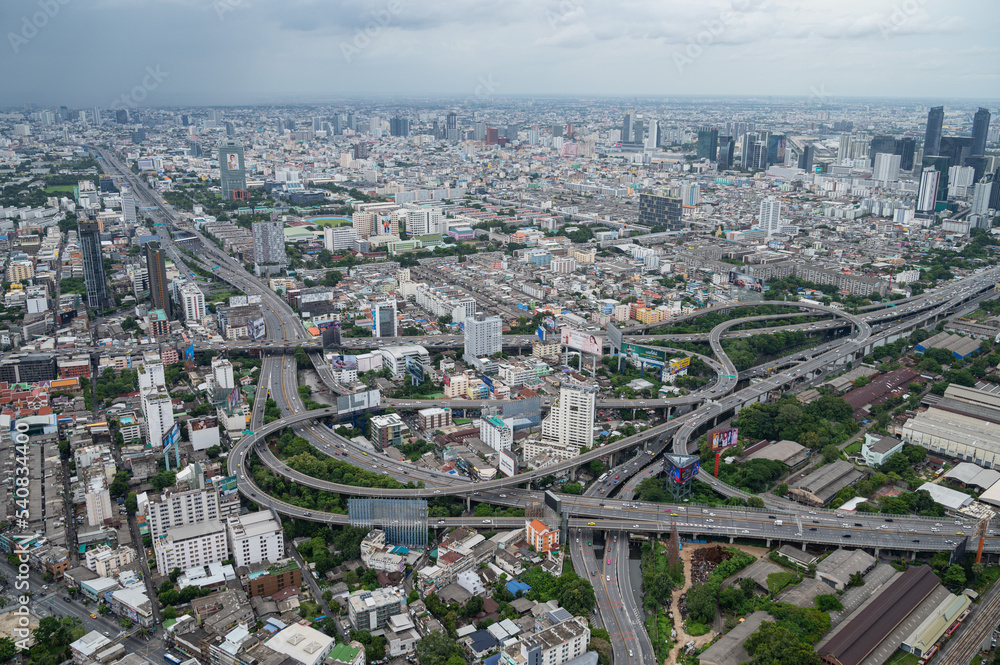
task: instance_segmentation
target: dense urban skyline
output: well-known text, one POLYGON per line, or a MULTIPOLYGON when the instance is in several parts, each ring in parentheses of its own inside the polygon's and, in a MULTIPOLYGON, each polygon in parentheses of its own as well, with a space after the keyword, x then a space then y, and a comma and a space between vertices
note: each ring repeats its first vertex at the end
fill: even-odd
POLYGON ((324 101, 345 96, 454 95, 473 98, 545 94, 586 95, 773 95, 827 99, 851 96, 980 98, 998 87, 997 48, 989 38, 1000 9, 993 2, 970 2, 958 6, 936 0, 849 2, 804 8, 783 0, 737 0, 707 3, 601 3, 566 0, 538 3, 513 0, 481 5, 444 1, 411 6, 401 2, 252 2, 245 0, 147 2, 142 0, 106 0, 86 4, 19 0, 0 7, 7 52, 0 62, 7 104, 106 105, 147 79, 146 105, 283 103, 324 101), (161 75, 148 78, 147 66, 161 75))

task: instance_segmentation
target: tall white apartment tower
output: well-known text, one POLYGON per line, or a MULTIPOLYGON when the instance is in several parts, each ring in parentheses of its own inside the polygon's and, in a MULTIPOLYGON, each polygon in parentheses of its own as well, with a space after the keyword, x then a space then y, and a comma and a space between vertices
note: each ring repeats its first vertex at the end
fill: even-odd
POLYGON ((235 387, 234 378, 234 374, 232 365, 228 360, 219 358, 212 361, 212 373, 215 386, 230 391, 235 387))
POLYGON ((542 443, 551 442, 563 447, 577 448, 576 454, 579 454, 579 448, 593 446, 593 437, 595 406, 595 390, 581 386, 564 385, 560 389, 558 402, 551 408, 549 416, 542 423, 542 443))
POLYGON ((373 329, 373 337, 397 337, 397 304, 394 298, 389 300, 376 302, 372 304, 373 329))
POLYGON ((498 315, 486 316, 480 313, 475 316, 466 318, 464 322, 464 358, 479 358, 491 356, 502 351, 502 320, 498 315))
POLYGON ((781 202, 775 196, 769 196, 761 201, 760 210, 760 227, 765 233, 766 237, 770 237, 778 232, 780 223, 781 202))
POLYGON ((878 152, 875 157, 873 171, 873 180, 883 183, 894 183, 898 181, 898 177, 901 160, 901 156, 893 154, 878 152))
POLYGON ((141 404, 145 422, 147 443, 152 446, 154 450, 162 449, 164 435, 174 426, 174 419, 170 397, 167 393, 154 390, 143 394, 141 404))
POLYGON ((140 392, 142 394, 153 391, 165 386, 165 380, 164 367, 162 363, 151 363, 149 364, 141 364, 137 371, 137 374, 140 392))
POLYGON ((932 212, 935 210, 939 183, 941 173, 932 167, 928 167, 923 170, 920 181, 919 186, 916 209, 917 212, 932 212))

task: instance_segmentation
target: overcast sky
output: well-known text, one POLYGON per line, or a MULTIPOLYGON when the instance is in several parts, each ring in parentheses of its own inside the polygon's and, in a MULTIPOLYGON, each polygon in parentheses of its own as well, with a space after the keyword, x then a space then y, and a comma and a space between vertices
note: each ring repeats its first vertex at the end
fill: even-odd
POLYGON ((0 46, 0 105, 110 106, 125 93, 143 97, 143 105, 323 102, 347 96, 576 94, 591 95, 724 95, 855 96, 992 99, 1000 97, 999 1, 993 0, 429 0, 0 0, 0 17, 5 43, 0 46))

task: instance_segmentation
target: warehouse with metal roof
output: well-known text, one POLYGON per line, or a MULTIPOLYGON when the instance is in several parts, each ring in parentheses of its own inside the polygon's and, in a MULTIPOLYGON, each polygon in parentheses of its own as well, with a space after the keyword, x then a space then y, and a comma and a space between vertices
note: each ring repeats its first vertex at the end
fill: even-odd
POLYGON ((964 593, 960 595, 948 594, 947 598, 900 644, 902 649, 918 657, 924 656, 942 636, 959 615, 971 605, 972 599, 964 593))
POLYGON ((933 452, 950 456, 974 463, 987 468, 1000 468, 1000 424, 963 414, 932 407, 908 420, 903 426, 902 437, 904 441, 920 445, 933 452))
POLYGON ((852 574, 859 573, 863 576, 875 567, 877 562, 876 558, 861 549, 851 550, 842 548, 833 552, 816 564, 816 578, 823 581, 837 589, 846 588, 852 574))
POLYGON ((979 350, 981 344, 978 339, 952 334, 946 332, 942 332, 916 345, 916 352, 921 353, 933 348, 938 348, 947 350, 951 352, 955 358, 964 359, 979 350))
POLYGON ((926 490, 934 501, 940 504, 949 510, 957 512, 962 508, 974 502, 973 497, 959 491, 936 484, 927 482, 920 486, 918 490, 926 490))
POLYGON ((797 501, 817 506, 823 506, 830 502, 841 489, 854 484, 863 478, 863 473, 859 471, 851 463, 841 460, 825 465, 798 481, 796 485, 789 490, 789 496, 797 501))
POLYGON ((985 469, 975 464, 967 462, 961 462, 943 476, 945 479, 956 482, 965 487, 977 488, 981 490, 985 490, 990 488, 1000 480, 1000 472, 993 469, 985 469))

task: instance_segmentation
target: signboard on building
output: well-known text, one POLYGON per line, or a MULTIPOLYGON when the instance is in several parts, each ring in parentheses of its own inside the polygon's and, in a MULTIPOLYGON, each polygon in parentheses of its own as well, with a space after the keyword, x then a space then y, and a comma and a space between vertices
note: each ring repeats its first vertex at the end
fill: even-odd
POLYGON ((623 339, 623 335, 620 329, 610 323, 606 326, 606 331, 608 342, 615 351, 620 352, 622 347, 623 339))
POLYGON ((550 316, 544 318, 544 324, 551 330, 556 331, 557 325, 555 318, 550 316))
POLYGON ((358 368, 357 356, 353 355, 334 355, 332 359, 332 370, 357 370, 358 368))
POLYGON ((190 362, 194 361, 195 352, 195 348, 193 343, 186 347, 184 351, 184 355, 185 361, 190 362))
POLYGON ((544 342, 546 337, 546 332, 543 326, 538 326, 536 334, 541 342, 544 342))
POLYGON ((763 280, 761 278, 757 278, 730 270, 728 281, 731 284, 748 289, 753 291, 760 292, 764 290, 763 280))
POLYGON ((413 356, 406 356, 406 370, 413 380, 417 383, 422 383, 424 380, 424 368, 418 357, 413 356))
POLYGON ((225 478, 219 483, 218 487, 220 498, 225 499, 229 498, 237 493, 237 476, 233 475, 225 478))
POLYGON ((240 400, 240 390, 238 385, 233 388, 228 396, 227 402, 230 412, 239 404, 240 400))
POLYGON ((513 453, 507 450, 501 450, 498 457, 499 461, 498 467, 500 472, 509 477, 516 475, 516 462, 513 453))
POLYGON ((669 361, 666 367, 668 373, 675 376, 677 375, 686 374, 690 364, 690 357, 683 358, 677 358, 669 361))
POLYGON ((601 355, 602 351, 602 344, 600 339, 594 335, 586 332, 578 331, 565 327, 561 329, 561 344, 575 350, 594 355, 601 355))
POLYGON ((338 415, 342 415, 365 410, 379 406, 381 403, 381 393, 378 389, 339 397, 338 396, 337 401, 338 415))
POLYGON ((162 441, 164 451, 180 442, 180 435, 179 424, 175 423, 165 434, 162 441))
POLYGON ((674 456, 667 456, 667 469, 670 479, 676 484, 682 484, 691 480, 698 472, 700 468, 700 459, 692 456, 679 456, 677 457, 691 458, 692 461, 686 460, 680 465, 670 458, 674 456))
POLYGON ((713 451, 718 451, 737 444, 738 438, 738 428, 721 428, 710 431, 707 436, 707 440, 709 445, 713 451))
POLYGON ((665 366, 671 352, 663 348, 638 345, 631 343, 622 343, 621 348, 621 353, 625 356, 634 364, 651 364, 665 366))
POLYGON ((250 336, 255 340, 263 338, 266 333, 264 318, 262 316, 249 321, 249 328, 250 336))
POLYGON ((492 378, 486 375, 481 375, 481 380, 489 389, 491 393, 495 390, 494 383, 492 378))

